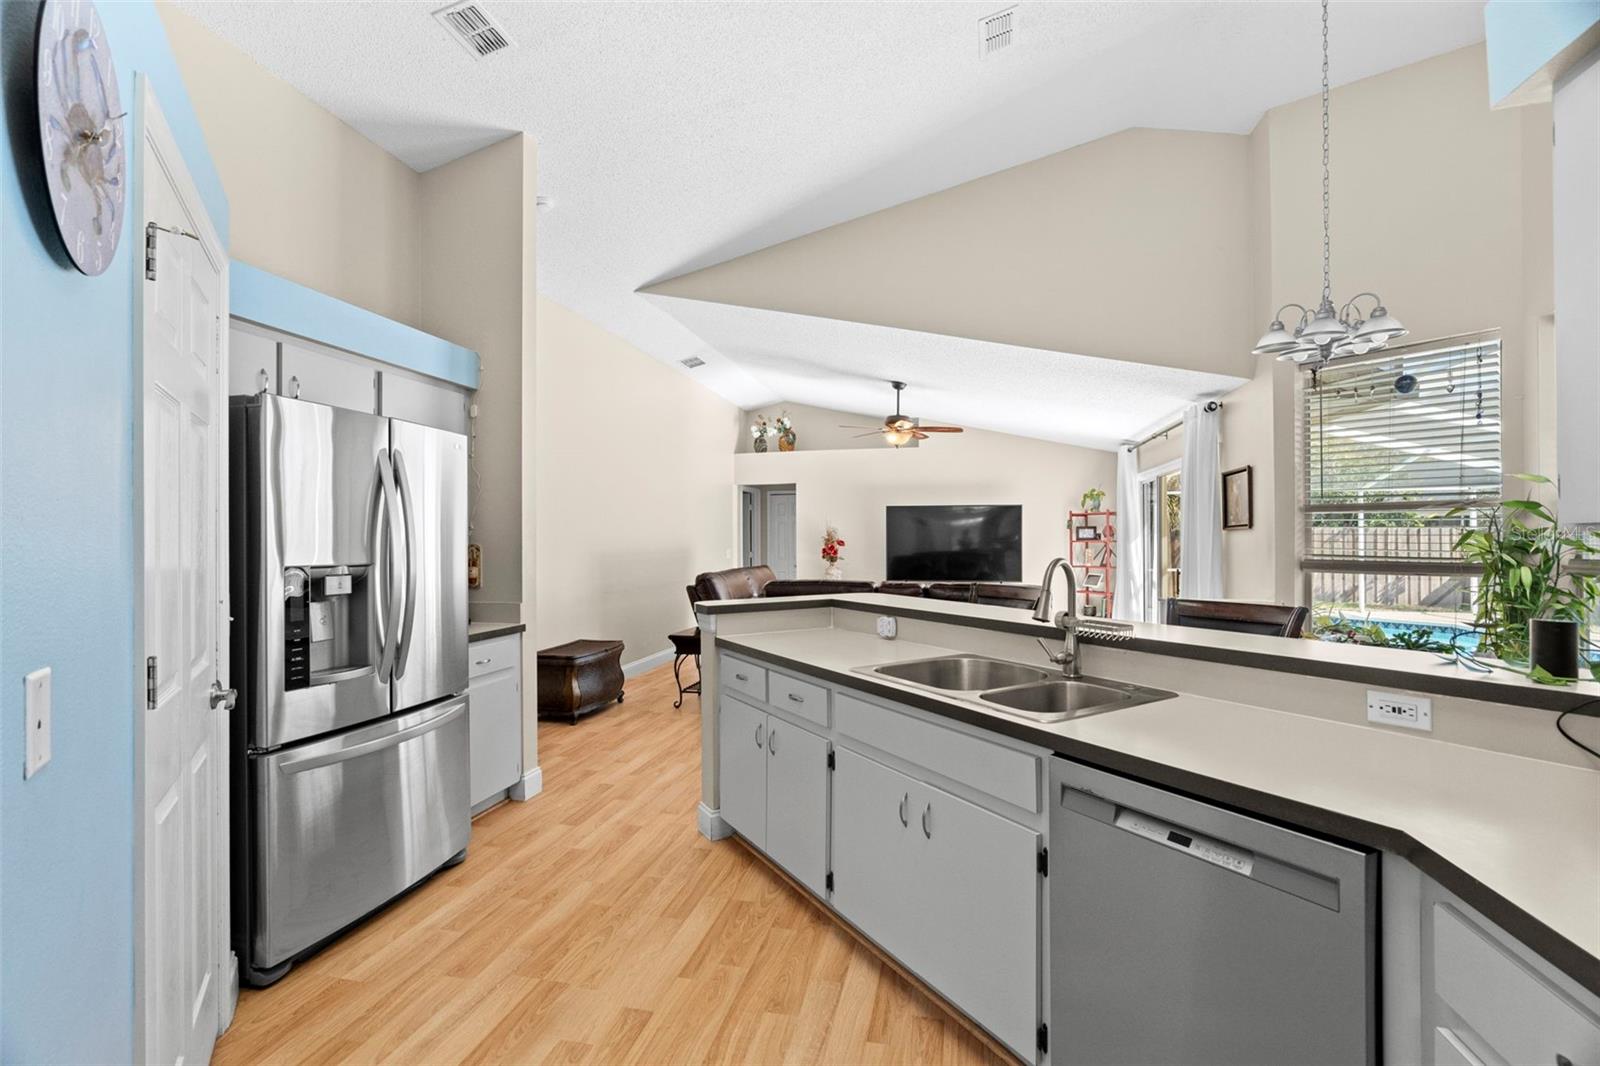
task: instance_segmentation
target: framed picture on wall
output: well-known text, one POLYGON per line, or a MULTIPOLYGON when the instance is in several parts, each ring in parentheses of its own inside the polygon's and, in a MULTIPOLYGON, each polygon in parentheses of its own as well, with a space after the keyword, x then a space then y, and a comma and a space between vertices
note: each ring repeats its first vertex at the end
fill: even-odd
POLYGON ((1253 527, 1253 468, 1249 465, 1222 473, 1222 526, 1224 530, 1248 529, 1253 527))

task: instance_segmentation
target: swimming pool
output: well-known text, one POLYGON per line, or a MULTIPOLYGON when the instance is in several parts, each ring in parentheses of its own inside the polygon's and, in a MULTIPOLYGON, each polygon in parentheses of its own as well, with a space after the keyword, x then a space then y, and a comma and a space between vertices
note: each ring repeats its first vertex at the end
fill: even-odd
POLYGON ((1459 650, 1472 654, 1476 653, 1481 637, 1477 631, 1467 626, 1451 624, 1438 624, 1403 622, 1374 619, 1373 623, 1391 637, 1413 634, 1418 631, 1426 633, 1429 639, 1443 643, 1452 644, 1459 650))

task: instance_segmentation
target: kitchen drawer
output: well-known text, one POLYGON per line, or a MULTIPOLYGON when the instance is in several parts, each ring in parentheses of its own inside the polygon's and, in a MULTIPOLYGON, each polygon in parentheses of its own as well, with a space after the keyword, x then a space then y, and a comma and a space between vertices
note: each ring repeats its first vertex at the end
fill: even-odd
POLYGON ((521 634, 505 635, 468 644, 469 678, 475 678, 499 671, 519 666, 521 657, 521 634))
POLYGON ((1039 758, 905 714, 875 705, 847 693, 837 691, 832 702, 836 729, 842 734, 954 780, 1026 811, 1038 812, 1040 803, 1039 758))
POLYGON ((759 702, 766 702, 768 693, 768 674, 765 668, 727 654, 722 654, 719 666, 720 687, 759 702))
POLYGON ((1449 904, 1439 903, 1433 906, 1433 968, 1435 989, 1439 997, 1500 1057, 1511 1063, 1556 1063, 1564 1059, 1574 1066, 1592 1066, 1600 1062, 1600 1021, 1579 1010, 1562 992, 1542 979, 1449 904))
POLYGON ((828 711, 829 693, 827 689, 813 683, 774 671, 769 674, 768 685, 770 703, 779 709, 809 720, 824 727, 828 726, 828 711))

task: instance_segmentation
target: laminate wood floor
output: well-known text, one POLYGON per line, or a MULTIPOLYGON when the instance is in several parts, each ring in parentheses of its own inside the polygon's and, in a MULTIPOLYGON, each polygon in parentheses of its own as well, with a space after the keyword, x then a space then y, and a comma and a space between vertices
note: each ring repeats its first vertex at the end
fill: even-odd
POLYGON ((630 681, 626 702, 573 726, 541 722, 539 741, 546 790, 531 802, 505 804, 475 821, 467 861, 422 886, 264 990, 243 990, 233 1024, 216 1046, 217 1063, 366 1062, 427 1063, 998 1063, 1002 1060, 919 988, 904 979, 734 840, 708 842, 695 829, 699 786, 699 704, 692 696, 675 712, 671 669, 666 667, 630 681))

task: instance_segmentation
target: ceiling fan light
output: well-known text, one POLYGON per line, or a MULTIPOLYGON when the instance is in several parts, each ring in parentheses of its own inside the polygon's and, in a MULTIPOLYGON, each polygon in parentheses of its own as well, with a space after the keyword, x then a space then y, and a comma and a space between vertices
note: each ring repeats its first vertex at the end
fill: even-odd
POLYGON ((912 441, 915 435, 911 429, 886 429, 882 434, 885 441, 892 446, 897 448, 912 441))

